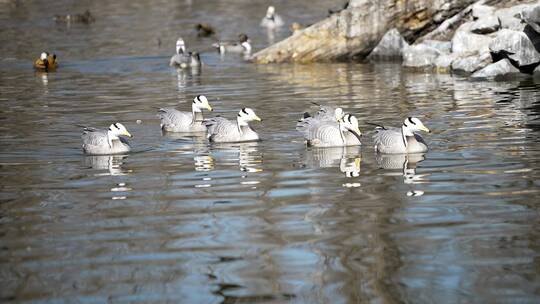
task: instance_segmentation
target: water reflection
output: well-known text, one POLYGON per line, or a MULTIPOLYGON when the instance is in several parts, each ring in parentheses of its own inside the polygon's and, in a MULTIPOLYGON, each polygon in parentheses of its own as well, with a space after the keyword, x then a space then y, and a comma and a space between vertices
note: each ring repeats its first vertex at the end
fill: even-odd
POLYGON ((309 148, 306 152, 306 165, 318 168, 329 168, 338 167, 341 172, 348 178, 358 177, 360 173, 361 155, 360 157, 361 150, 360 146, 352 146, 348 147, 338 147, 316 148, 317 147, 309 148))
POLYGON ((98 156, 84 156, 84 165, 96 170, 106 171, 108 172, 96 173, 95 176, 117 176, 126 175, 132 172, 132 170, 123 168, 124 162, 128 155, 100 155, 98 156))
MULTIPOLYGON (((187 88, 194 86, 200 85, 200 78, 202 67, 194 66, 195 67, 184 68, 186 69, 178 68, 175 69, 176 78, 176 82, 177 88, 179 93, 185 93, 187 88)), ((186 97, 183 95, 179 95, 180 98, 186 97)))
MULTIPOLYGON (((425 153, 409 154, 384 154, 376 153, 376 162, 380 168, 392 170, 399 169, 400 173, 396 174, 392 173, 385 173, 385 175, 396 176, 394 175, 399 175, 403 176, 404 184, 417 184, 424 183, 426 174, 416 174, 417 165, 425 159, 425 153)), ((424 194, 424 192, 419 190, 412 190, 407 192, 407 196, 420 196, 424 194)))

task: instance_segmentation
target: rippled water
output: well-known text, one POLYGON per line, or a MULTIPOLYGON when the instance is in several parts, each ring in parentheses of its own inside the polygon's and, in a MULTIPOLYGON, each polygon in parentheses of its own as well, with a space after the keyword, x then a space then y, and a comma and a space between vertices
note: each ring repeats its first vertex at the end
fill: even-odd
MULTIPOLYGON (((197 38, 191 26, 202 19, 219 26, 221 37, 233 38, 240 30, 249 34, 258 50, 272 38, 256 26, 267 3, 237 0, 204 3, 185 1, 85 1, 25 2, 0 8, 1 65, 0 70, 0 302, 99 302, 274 303, 357 303, 361 302, 476 303, 510 302, 531 303, 540 301, 539 181, 540 155, 540 81, 502 82, 472 82, 457 77, 402 71, 398 65, 334 64, 254 66, 235 56, 223 58, 209 50, 212 39, 197 38), (243 106, 252 106, 265 121, 254 125, 264 140, 256 144, 209 145, 204 139, 161 134, 155 107, 174 106, 187 110, 194 94, 207 94, 216 114, 231 117, 243 106), (312 102, 341 106, 358 115, 365 142, 361 148, 307 149, 293 125, 312 102), (434 132, 426 137, 431 149, 426 155, 380 156, 373 152, 369 122, 399 125, 405 116, 418 115, 434 132), (115 121, 123 122, 135 136, 132 142, 135 152, 124 156, 83 156, 80 147, 81 124, 104 127, 115 121), (179 35, 201 51, 205 65, 200 73, 179 73, 166 65, 179 35), (58 53, 62 67, 55 73, 43 74, 32 71, 31 62, 44 48, 58 53), (56 13, 81 12, 88 7, 97 17, 92 25, 56 25, 51 18, 56 13)), ((324 16, 333 1, 309 1, 311 5, 274 1, 286 19, 310 23, 324 16)), ((286 28, 273 39, 288 35, 286 28)))

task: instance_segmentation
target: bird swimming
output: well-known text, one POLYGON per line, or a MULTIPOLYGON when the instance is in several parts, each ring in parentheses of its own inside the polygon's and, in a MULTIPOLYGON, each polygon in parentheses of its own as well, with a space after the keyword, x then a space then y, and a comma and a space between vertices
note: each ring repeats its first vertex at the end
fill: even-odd
POLYGON ((197 31, 197 36, 200 37, 206 37, 211 36, 215 34, 215 30, 214 29, 210 24, 204 23, 198 23, 195 27, 195 28, 197 31))
POLYGON ((200 132, 206 132, 207 128, 203 123, 203 117, 202 110, 206 109, 213 112, 213 109, 210 105, 207 98, 203 95, 198 95, 193 99, 191 112, 186 112, 171 108, 160 108, 158 111, 158 116, 160 119, 160 126, 163 131, 170 132, 191 132, 195 133, 200 132))
POLYGON ((401 128, 391 127, 387 127, 378 125, 375 129, 376 132, 373 136, 376 151, 381 153, 392 154, 419 153, 427 152, 428 148, 427 145, 422 137, 417 132, 422 131, 430 133, 430 130, 424 126, 420 119, 413 117, 409 117, 404 120, 403 124, 401 128))
POLYGON ((256 131, 250 127, 249 122, 254 121, 262 121, 251 108, 244 108, 237 114, 236 122, 220 117, 216 117, 204 120, 203 124, 206 126, 208 131, 207 136, 210 142, 221 143, 227 143, 240 142, 255 141, 259 141, 259 136, 256 131))
POLYGON ((359 129, 357 117, 350 114, 343 114, 342 108, 336 108, 329 111, 330 107, 321 107, 320 111, 312 117, 305 113, 303 118, 297 122, 296 130, 303 134, 308 146, 323 147, 352 146, 361 145, 360 138, 362 134, 359 129))
POLYGON ((55 15, 53 19, 54 19, 55 22, 60 23, 80 23, 89 24, 95 21, 95 19, 89 10, 86 10, 84 13, 80 14, 55 15))
POLYGON ((268 29, 274 29, 278 27, 280 27, 284 25, 283 19, 277 14, 275 12, 275 7, 273 6, 268 6, 266 14, 261 21, 260 24, 261 27, 265 27, 268 29))
POLYGON ((42 52, 39 58, 35 60, 34 64, 34 68, 37 70, 46 72, 53 71, 57 68, 58 64, 57 58, 56 54, 50 54, 47 52, 42 52))
POLYGON ((103 155, 125 153, 129 152, 131 149, 127 140, 121 136, 133 137, 128 131, 125 126, 120 123, 112 123, 108 129, 103 129, 103 130, 90 127, 84 127, 82 137, 82 148, 84 153, 92 155, 103 155))
POLYGON ((197 67, 201 66, 200 56, 198 52, 190 52, 186 51, 185 43, 183 39, 179 38, 176 43, 176 54, 173 55, 170 60, 170 66, 178 67, 180 68, 197 67))
POLYGON ((219 53, 223 54, 228 53, 238 53, 249 54, 252 49, 249 38, 246 34, 240 33, 238 42, 217 42, 211 45, 217 49, 219 53))

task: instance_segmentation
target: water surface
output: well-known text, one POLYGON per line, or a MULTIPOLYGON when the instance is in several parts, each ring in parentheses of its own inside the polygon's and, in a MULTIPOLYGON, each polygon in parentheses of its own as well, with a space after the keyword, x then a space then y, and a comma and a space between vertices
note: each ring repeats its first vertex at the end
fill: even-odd
MULTIPOLYGON (((458 77, 405 71, 395 64, 252 65, 235 56, 222 58, 209 47, 213 39, 197 38, 192 26, 203 19, 217 26, 221 38, 234 38, 239 31, 247 32, 259 50, 272 39, 257 25, 265 10, 266 1, 173 1, 31 1, 0 8, 0 63, 0 302, 102 302, 269 303, 351 303, 374 302, 455 303, 540 302, 539 180, 540 154, 540 82, 531 79, 518 82, 472 82, 458 77), (191 99, 198 94, 207 95, 217 115, 233 118, 241 107, 251 106, 265 121, 254 125, 264 140, 258 143, 211 145, 203 138, 160 133, 155 108, 167 105, 189 110, 191 99), (307 149, 293 126, 305 110, 315 110, 311 102, 340 106, 358 116, 365 140, 362 148, 307 149), (373 153, 370 122, 399 126, 406 116, 419 116, 433 132, 425 137, 432 149, 425 155, 383 156, 373 153), (124 123, 133 135, 134 154, 114 156, 83 156, 80 147, 81 124, 104 127, 115 121, 124 123), (176 38, 181 34, 192 48, 201 50, 205 65, 200 72, 179 72, 167 66, 176 38), (88 7, 98 19, 92 25, 57 25, 52 20, 53 14, 84 11, 88 7), (44 49, 58 53, 61 65, 57 72, 45 74, 32 71, 31 62, 44 49)), ((316 0, 308 4, 274 1, 285 19, 309 24, 323 17, 333 1, 316 0)), ((273 37, 279 39, 289 34, 285 28, 273 37)))

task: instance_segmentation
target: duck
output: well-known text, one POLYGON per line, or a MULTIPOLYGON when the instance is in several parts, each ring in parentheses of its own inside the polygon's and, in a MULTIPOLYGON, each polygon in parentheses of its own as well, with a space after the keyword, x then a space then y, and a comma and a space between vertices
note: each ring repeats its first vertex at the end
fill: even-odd
POLYGON ((179 38, 176 43, 176 53, 171 57, 169 65, 172 67, 176 67, 184 69, 191 67, 200 67, 202 64, 199 53, 197 52, 190 52, 186 51, 185 43, 183 39, 179 38))
POLYGON ((240 53, 247 54, 251 53, 252 48, 249 39, 247 35, 243 33, 240 33, 238 42, 217 42, 211 45, 217 49, 220 54, 231 53, 240 53))
POLYGON ((237 115, 236 121, 231 121, 222 117, 216 117, 203 121, 203 123, 207 128, 207 137, 210 142, 219 143, 233 143, 242 142, 259 141, 260 139, 258 133, 250 127, 249 123, 253 121, 262 121, 260 117, 256 115, 253 109, 249 108, 242 108, 237 115))
POLYGON ((354 115, 348 114, 343 114, 341 108, 337 108, 333 113, 324 112, 323 114, 317 114, 312 117, 305 114, 303 118, 298 121, 295 129, 304 135, 307 146, 322 147, 356 146, 361 145, 360 137, 361 139, 362 134, 359 128, 358 121, 354 115))
POLYGON ((78 14, 56 15, 52 18, 58 23, 80 23, 89 24, 95 21, 95 19, 89 10, 87 10, 82 14, 78 14))
POLYGON ((195 27, 195 28, 197 31, 197 36, 200 37, 207 37, 211 36, 215 34, 215 30, 214 29, 210 24, 202 23, 198 23, 195 27))
POLYGON ((284 25, 283 19, 277 14, 275 12, 275 7, 270 5, 267 9, 266 15, 262 19, 260 23, 260 26, 269 29, 274 29, 280 27, 284 25))
POLYGON ((82 137, 82 149, 85 154, 94 155, 100 155, 121 154, 130 152, 131 148, 128 141, 121 136, 133 137, 124 125, 120 123, 112 123, 108 129, 98 129, 90 127, 84 127, 82 137))
POLYGON ((392 127, 388 127, 380 125, 376 125, 375 132, 373 138, 375 145, 374 147, 377 152, 385 154, 396 154, 419 153, 423 153, 428 151, 428 147, 423 138, 416 132, 423 131, 427 133, 431 132, 421 121, 421 120, 415 117, 409 117, 404 120, 403 124, 400 128, 392 127))
POLYGON ((191 112, 180 111, 173 108, 160 108, 158 111, 158 116, 160 119, 160 128, 166 132, 187 132, 191 133, 206 132, 207 128, 203 123, 204 120, 202 110, 206 109, 213 112, 213 110, 206 96, 202 95, 198 95, 193 99, 191 112))
POLYGON ((48 72, 56 69, 58 65, 57 57, 56 54, 50 54, 47 52, 42 52, 39 58, 35 60, 34 64, 34 68, 37 70, 48 72))

